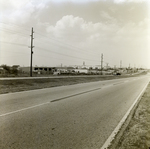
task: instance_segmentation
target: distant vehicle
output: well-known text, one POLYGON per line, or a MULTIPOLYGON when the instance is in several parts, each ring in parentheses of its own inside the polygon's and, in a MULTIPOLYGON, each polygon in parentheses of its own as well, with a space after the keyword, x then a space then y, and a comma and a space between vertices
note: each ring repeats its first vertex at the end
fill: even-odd
POLYGON ((121 73, 116 73, 116 75, 121 75, 121 73))
POLYGON ((53 75, 60 75, 62 73, 55 71, 57 72, 53 72, 53 75))

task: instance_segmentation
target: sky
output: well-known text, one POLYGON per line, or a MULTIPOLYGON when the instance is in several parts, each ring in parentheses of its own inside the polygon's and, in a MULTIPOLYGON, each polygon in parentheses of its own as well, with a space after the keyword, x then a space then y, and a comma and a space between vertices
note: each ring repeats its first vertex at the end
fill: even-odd
POLYGON ((101 65, 101 59, 103 62, 103 66, 118 67, 137 67, 150 68, 150 4, 149 0, 20 0, 1 0, 0 3, 0 65, 4 64, 12 66, 13 65, 30 66, 31 48, 31 33, 32 27, 34 32, 33 47, 33 66, 68 66, 81 65, 84 63, 89 66, 96 66, 101 65), (102 53, 103 55, 103 61, 102 58, 102 53))

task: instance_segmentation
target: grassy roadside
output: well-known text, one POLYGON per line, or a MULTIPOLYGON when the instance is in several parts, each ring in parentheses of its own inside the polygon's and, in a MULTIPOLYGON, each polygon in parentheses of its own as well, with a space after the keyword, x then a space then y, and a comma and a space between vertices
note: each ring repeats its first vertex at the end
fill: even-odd
POLYGON ((129 124, 123 134, 119 141, 119 142, 116 148, 114 149, 149 149, 150 147, 150 82, 146 90, 141 99, 140 103, 139 103, 137 108, 129 124))
POLYGON ((113 79, 116 77, 98 77, 100 76, 92 77, 84 77, 80 76, 82 77, 64 78, 47 78, 41 79, 43 78, 35 79, 31 79, 7 80, 0 80, 0 94, 8 93, 12 92, 16 92, 30 90, 46 88, 49 88, 59 86, 63 86, 75 84, 88 82, 92 82, 96 81, 105 80, 113 79))
MULTIPOLYGON (((85 77, 85 76, 76 77, 58 78, 47 78, 41 79, 43 78, 35 79, 31 79, 7 80, 0 80, 0 94, 10 93, 11 92, 16 92, 30 90, 46 88, 54 87, 59 86, 63 86, 75 84, 82 83, 98 81, 106 80, 117 79, 121 78, 132 77, 138 76, 140 75, 136 75, 134 76, 89 76, 85 77)), ((140 74, 143 75, 145 74, 140 74)))

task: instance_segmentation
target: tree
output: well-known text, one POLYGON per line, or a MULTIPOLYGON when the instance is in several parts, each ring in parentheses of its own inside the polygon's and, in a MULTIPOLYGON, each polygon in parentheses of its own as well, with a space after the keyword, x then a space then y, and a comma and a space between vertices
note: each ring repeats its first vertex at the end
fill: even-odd
POLYGON ((18 69, 14 67, 12 67, 11 72, 13 74, 18 75, 18 69))
POLYGON ((5 65, 1 65, 1 66, 5 71, 7 73, 11 73, 11 71, 10 66, 5 65))

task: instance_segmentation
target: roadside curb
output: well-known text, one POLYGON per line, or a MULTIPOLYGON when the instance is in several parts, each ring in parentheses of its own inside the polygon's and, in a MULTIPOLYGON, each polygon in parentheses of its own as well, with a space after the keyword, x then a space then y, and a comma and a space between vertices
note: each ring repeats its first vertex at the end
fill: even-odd
POLYGON ((139 95, 129 109, 119 123, 111 134, 105 142, 101 148, 102 149, 118 149, 116 148, 121 137, 126 129, 136 110, 143 95, 149 83, 150 82, 148 82, 140 93, 139 95))

